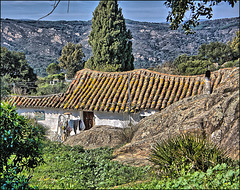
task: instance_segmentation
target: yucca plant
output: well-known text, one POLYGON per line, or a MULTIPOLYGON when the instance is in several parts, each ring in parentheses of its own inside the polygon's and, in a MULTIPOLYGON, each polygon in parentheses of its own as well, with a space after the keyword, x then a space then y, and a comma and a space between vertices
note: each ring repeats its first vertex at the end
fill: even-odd
POLYGON ((154 165, 152 168, 162 175, 173 176, 177 176, 191 172, 199 170, 203 171, 207 171, 208 168, 212 166, 213 167, 219 163, 228 162, 229 160, 225 155, 223 151, 215 144, 206 139, 199 135, 187 134, 181 134, 181 135, 171 138, 165 140, 161 140, 155 144, 150 154, 149 159, 154 165))

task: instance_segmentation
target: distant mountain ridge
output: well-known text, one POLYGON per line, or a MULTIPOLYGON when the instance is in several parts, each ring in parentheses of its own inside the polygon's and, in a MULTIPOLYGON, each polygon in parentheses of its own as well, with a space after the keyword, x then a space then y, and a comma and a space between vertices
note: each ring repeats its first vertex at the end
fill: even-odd
MULTIPOLYGON (((239 29, 239 17, 234 18, 229 18, 214 20, 203 21, 193 30, 197 33, 189 35, 185 35, 183 31, 179 30, 169 30, 169 23, 160 23, 140 22, 126 19, 126 27, 132 31, 133 53, 135 60, 134 64, 136 68, 145 68, 154 67, 160 65, 166 61, 174 60, 178 55, 186 53, 187 54, 192 55, 196 54, 199 46, 204 43, 209 43, 213 41, 217 41, 225 43, 231 40, 235 36, 235 32, 239 29)), ((45 70, 48 65, 53 62, 56 62, 61 53, 62 47, 69 42, 80 43, 83 45, 83 51, 86 55, 85 59, 87 60, 92 54, 91 48, 88 43, 88 36, 91 30, 91 21, 44 21, 1 19, 1 46, 4 46, 11 50, 20 51, 25 53, 28 61, 38 75, 42 76, 46 74, 45 70)))

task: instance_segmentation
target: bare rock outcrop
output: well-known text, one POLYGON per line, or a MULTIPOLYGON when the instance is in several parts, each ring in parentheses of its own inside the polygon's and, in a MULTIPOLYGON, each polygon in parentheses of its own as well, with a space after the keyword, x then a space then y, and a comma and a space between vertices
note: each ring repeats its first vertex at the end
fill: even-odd
POLYGON ((99 127, 94 127, 89 130, 83 131, 76 135, 69 137, 64 143, 64 144, 73 146, 76 145, 80 145, 87 149, 92 149, 102 147, 114 147, 122 145, 127 142, 126 134, 125 133, 125 129, 108 126, 97 126, 99 127))
POLYGON ((206 136, 218 144, 226 151, 228 155, 234 159, 239 159, 239 68, 236 68, 225 76, 219 87, 214 90, 211 94, 199 95, 183 99, 169 106, 157 113, 140 121, 136 127, 137 129, 130 143, 114 151, 115 160, 134 165, 142 165, 149 164, 148 157, 152 146, 158 141, 181 133, 192 132, 201 134, 206 136))

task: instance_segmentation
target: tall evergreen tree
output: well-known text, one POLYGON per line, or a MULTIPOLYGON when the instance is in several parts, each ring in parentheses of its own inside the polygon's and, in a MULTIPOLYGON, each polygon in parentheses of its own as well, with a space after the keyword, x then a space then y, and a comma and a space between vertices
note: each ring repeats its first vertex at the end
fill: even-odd
POLYGON ((92 48, 93 56, 86 62, 85 67, 91 69, 101 71, 110 71, 108 72, 133 70, 134 68, 133 62, 134 58, 132 54, 132 42, 129 40, 132 38, 130 30, 127 30, 126 27, 125 20, 122 14, 122 10, 118 6, 117 0, 101 0, 95 10, 93 14, 92 23, 92 30, 89 36, 89 41, 88 41, 92 48))

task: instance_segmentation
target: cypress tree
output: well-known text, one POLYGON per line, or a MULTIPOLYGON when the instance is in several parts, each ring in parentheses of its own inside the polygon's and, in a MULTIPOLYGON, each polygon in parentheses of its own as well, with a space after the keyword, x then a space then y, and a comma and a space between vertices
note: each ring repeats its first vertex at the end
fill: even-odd
POLYGON ((134 58, 132 54, 132 42, 129 40, 132 38, 130 30, 127 30, 126 27, 125 20, 122 14, 122 10, 118 6, 117 0, 101 0, 95 10, 93 14, 92 23, 92 30, 89 36, 89 43, 92 48, 93 56, 86 62, 85 67, 93 70, 114 72, 115 71, 122 71, 133 70, 134 68, 133 62, 134 58))

